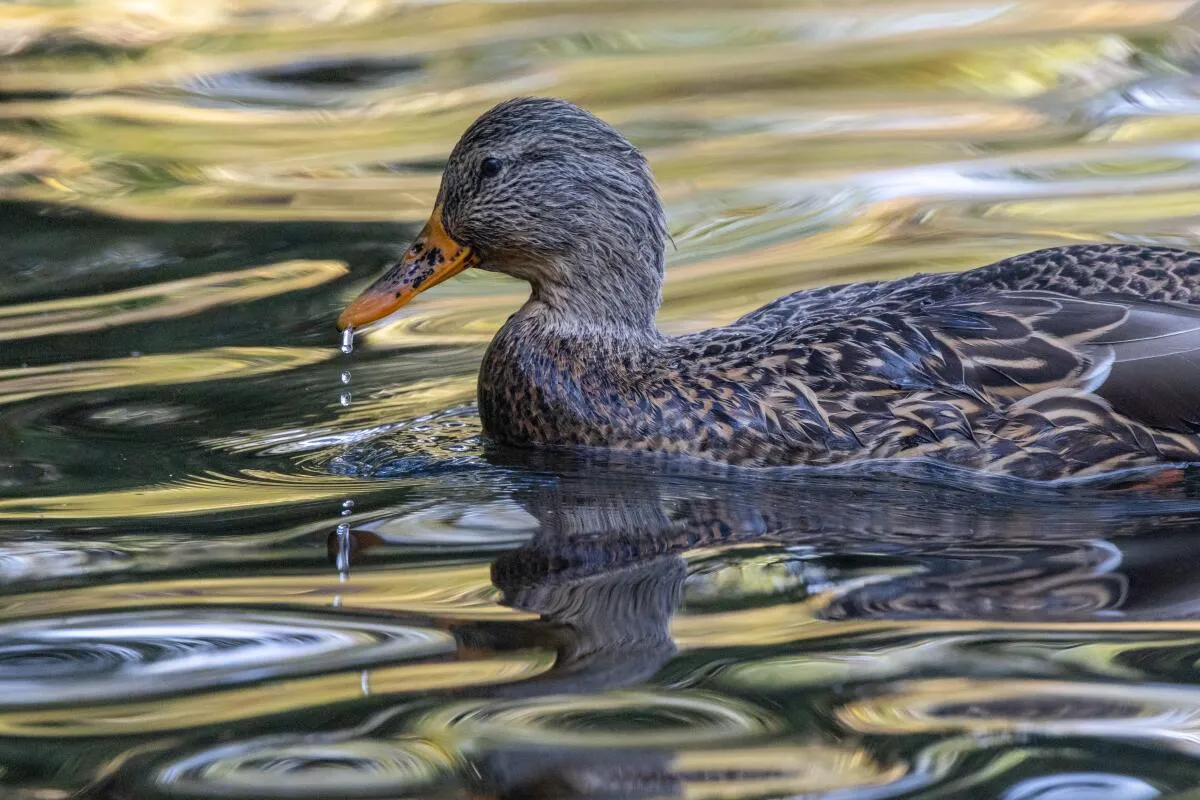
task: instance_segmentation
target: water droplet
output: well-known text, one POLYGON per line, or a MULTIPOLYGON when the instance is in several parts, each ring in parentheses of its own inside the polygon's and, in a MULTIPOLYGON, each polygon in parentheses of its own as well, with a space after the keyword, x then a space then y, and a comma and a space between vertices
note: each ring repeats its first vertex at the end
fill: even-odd
POLYGON ((350 405, 352 397, 350 392, 346 391, 341 393, 339 397, 339 401, 342 406, 345 407, 350 405))
POLYGON ((349 384, 351 380, 351 373, 348 371, 343 371, 340 375, 341 384, 345 385, 349 384))
POLYGON ((351 326, 343 330, 342 334, 340 350, 347 355, 352 353, 354 344, 354 328, 351 326))
POLYGON ((342 507, 341 516, 347 516, 351 514, 355 504, 353 500, 348 499, 343 502, 342 507))
POLYGON ((349 568, 351 543, 350 534, 350 527, 349 523, 343 522, 336 527, 337 547, 336 566, 343 581, 349 568))

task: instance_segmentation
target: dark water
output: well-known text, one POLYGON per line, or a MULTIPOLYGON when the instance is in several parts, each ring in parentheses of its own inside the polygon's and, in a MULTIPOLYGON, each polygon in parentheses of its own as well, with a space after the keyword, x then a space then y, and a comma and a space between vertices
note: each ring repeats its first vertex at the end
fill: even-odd
POLYGON ((558 94, 586 104, 625 130, 652 158, 674 232, 662 326, 675 333, 721 323, 782 293, 813 284, 977 265, 1033 248, 1076 241, 1129 241, 1200 247, 1200 36, 1191 2, 1077 0, 688 3, 49 0, 0 5, 0 798, 402 797, 1197 798, 1200 788, 1200 478, 1147 489, 1136 475, 1107 486, 981 485, 947 474, 755 475, 689 471, 615 458, 495 452, 480 444, 473 380, 485 343, 522 298, 519 285, 495 276, 466 276, 429 293, 346 357, 337 351, 334 315, 404 245, 427 213, 445 153, 475 114, 514 93, 558 94))

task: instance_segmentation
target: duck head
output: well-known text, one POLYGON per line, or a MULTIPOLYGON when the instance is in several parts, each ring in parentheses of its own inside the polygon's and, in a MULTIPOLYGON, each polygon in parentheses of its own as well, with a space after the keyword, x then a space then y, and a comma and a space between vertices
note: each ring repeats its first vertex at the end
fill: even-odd
POLYGON ((654 330, 654 315, 660 301, 666 228, 662 207, 646 159, 619 132, 585 110, 562 100, 521 98, 500 104, 474 122, 455 146, 446 165, 432 215, 406 254, 345 309, 338 321, 339 328, 360 327, 393 313, 421 292, 471 267, 501 272, 530 282, 533 301, 567 322, 613 330, 654 330))

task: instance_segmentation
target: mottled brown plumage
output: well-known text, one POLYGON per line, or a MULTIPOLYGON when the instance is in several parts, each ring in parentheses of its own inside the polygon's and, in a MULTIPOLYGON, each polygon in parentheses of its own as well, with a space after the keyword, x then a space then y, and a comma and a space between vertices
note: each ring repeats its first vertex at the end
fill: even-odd
MULTIPOLYGON (((746 466, 831 465, 866 459, 930 459, 989 472, 1035 479, 1090 475, 1129 467, 1200 461, 1200 254, 1174 249, 1126 245, 1080 245, 1036 251, 971 271, 818 289, 788 295, 724 327, 672 339, 661 334, 652 321, 661 293, 664 229, 662 210, 645 160, 618 132, 579 108, 558 100, 516 100, 489 111, 465 133, 448 163, 435 216, 415 248, 434 242, 448 252, 463 252, 447 274, 469 266, 502 271, 530 281, 532 297, 497 334, 482 363, 478 395, 485 432, 497 442, 515 445, 580 445, 669 452, 746 466)), ((422 255, 416 251, 343 314, 342 326, 371 321, 409 299, 420 287, 403 286, 390 306, 380 300, 422 255)))

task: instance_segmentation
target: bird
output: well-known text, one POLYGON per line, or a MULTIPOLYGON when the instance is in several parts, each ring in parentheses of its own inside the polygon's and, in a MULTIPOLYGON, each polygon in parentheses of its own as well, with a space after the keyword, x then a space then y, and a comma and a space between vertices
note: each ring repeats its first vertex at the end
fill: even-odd
POLYGON ((1200 252, 1138 244, 1075 244, 1037 250, 974 269, 816 288, 788 294, 726 325, 680 336, 664 335, 654 321, 661 301, 668 228, 648 160, 619 130, 577 105, 555 98, 516 98, 496 105, 469 126, 448 157, 430 219, 401 258, 346 307, 337 322, 343 332, 379 321, 437 284, 469 268, 499 272, 528 282, 531 296, 497 332, 482 360, 476 392, 485 439, 499 446, 593 448, 668 454, 733 468, 836 467, 870 461, 930 463, 1019 479, 1049 481, 1200 462, 1200 252))

